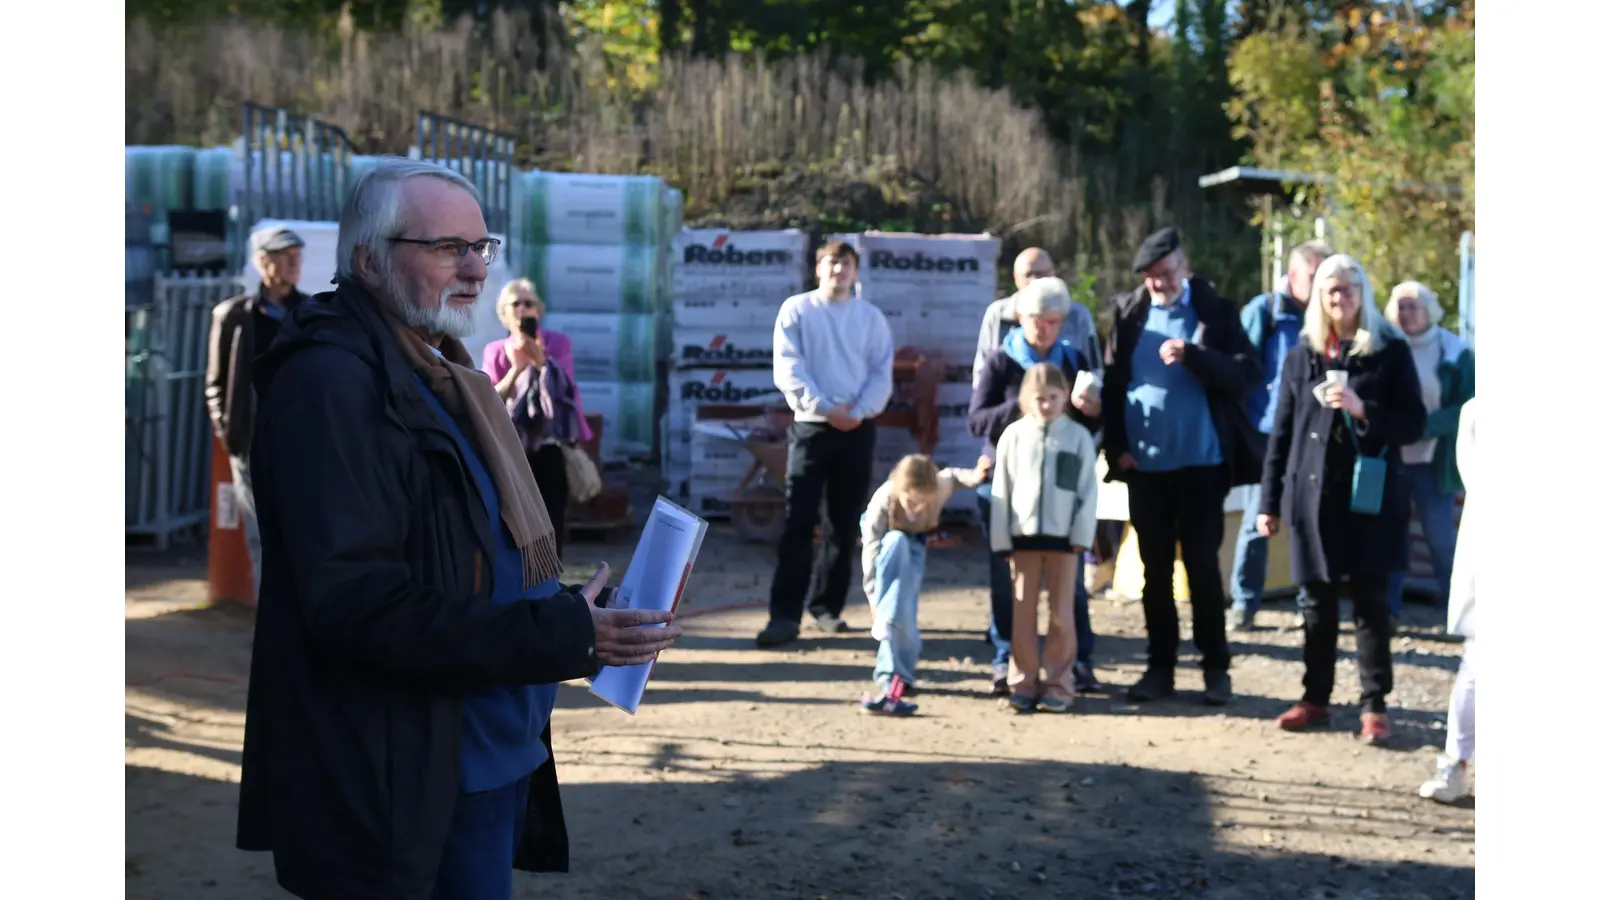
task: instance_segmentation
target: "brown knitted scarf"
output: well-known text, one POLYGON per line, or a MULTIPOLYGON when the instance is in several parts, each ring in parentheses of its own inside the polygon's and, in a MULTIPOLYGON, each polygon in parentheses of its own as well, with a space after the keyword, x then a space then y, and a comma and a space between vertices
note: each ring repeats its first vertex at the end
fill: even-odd
POLYGON ((441 359, 416 331, 386 310, 382 310, 405 357, 448 412, 467 421, 477 439, 478 449, 497 489, 501 515, 522 557, 524 589, 557 575, 563 570, 556 547, 554 528, 524 452, 502 400, 485 374, 474 367, 460 340, 446 336, 440 344, 441 359))

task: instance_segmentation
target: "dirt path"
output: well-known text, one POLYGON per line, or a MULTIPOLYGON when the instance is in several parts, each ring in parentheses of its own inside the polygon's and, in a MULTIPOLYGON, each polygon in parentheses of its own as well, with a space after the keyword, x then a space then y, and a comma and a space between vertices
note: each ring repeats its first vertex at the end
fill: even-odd
MULTIPOLYGON (((1443 739, 1442 718, 1460 646, 1439 639, 1442 611, 1413 606, 1396 644, 1395 748, 1374 751, 1354 741, 1356 680, 1348 622, 1341 640, 1336 731, 1305 736, 1277 732, 1270 719, 1299 694, 1299 643, 1283 604, 1262 614, 1267 627, 1234 641, 1236 703, 1221 713, 1199 705, 1196 659, 1185 656, 1176 700, 1135 709, 1112 697, 1088 697, 1067 717, 1013 717, 986 698, 983 562, 970 545, 932 553, 921 614, 925 640, 923 714, 895 722, 860 716, 852 703, 866 686, 874 644, 865 633, 809 638, 789 652, 761 652, 752 646, 765 612, 743 606, 765 600, 772 551, 742 544, 719 525, 692 583, 686 638, 658 666, 644 706, 635 719, 599 703, 577 686, 564 686, 554 722, 575 874, 519 878, 518 898, 1002 898, 1107 897, 1442 898, 1473 896, 1474 811, 1421 802, 1414 795, 1443 739)), ((127 897, 165 900, 285 898, 272 882, 270 859, 232 849, 251 619, 235 609, 201 609, 203 568, 129 565, 127 602, 127 897)), ((1143 640, 1139 607, 1096 600, 1093 609, 1101 678, 1125 686, 1138 676, 1143 640)), ((620 572, 627 550, 577 543, 573 569, 583 575, 602 557, 620 572)), ((860 628, 869 618, 858 595, 846 617, 860 628)))

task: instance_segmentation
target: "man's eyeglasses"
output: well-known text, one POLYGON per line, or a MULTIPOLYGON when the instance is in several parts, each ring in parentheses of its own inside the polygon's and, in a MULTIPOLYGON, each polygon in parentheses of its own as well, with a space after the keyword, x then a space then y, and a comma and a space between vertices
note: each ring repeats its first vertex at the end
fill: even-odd
POLYGON ((394 237, 387 239, 394 243, 407 243, 421 246, 453 265, 465 259, 469 252, 478 255, 486 265, 492 265, 497 256, 501 241, 492 237, 470 242, 459 238, 445 238, 428 240, 394 237))

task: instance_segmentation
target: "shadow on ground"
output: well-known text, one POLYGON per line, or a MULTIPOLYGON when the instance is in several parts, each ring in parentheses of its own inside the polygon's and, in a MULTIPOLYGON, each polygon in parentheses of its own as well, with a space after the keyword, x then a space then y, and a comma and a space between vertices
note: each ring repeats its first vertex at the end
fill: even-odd
MULTIPOLYGON (((673 768, 705 766, 703 783, 571 783, 562 790, 572 844, 572 875, 518 875, 517 898, 961 898, 1149 897, 1230 900, 1265 897, 1458 899, 1473 896, 1473 869, 1423 863, 1367 865, 1333 856, 1294 854, 1228 840, 1212 828, 1213 791, 1256 791, 1262 783, 1207 785, 1189 775, 1121 766, 960 761, 833 763, 770 777, 710 768, 704 760, 677 754, 673 768)), ((128 766, 127 897, 176 900, 225 896, 242 900, 285 897, 271 886, 268 857, 232 850, 236 785, 128 766), (173 815, 202 816, 216 825, 207 831, 211 853, 187 855, 191 869, 176 870, 164 852, 160 821, 173 815)), ((1366 807, 1333 809, 1313 785, 1277 785, 1269 810, 1301 805, 1306 811, 1265 827, 1282 837, 1296 831, 1400 837, 1405 822, 1386 813, 1394 798, 1376 792, 1366 807)), ((1470 826, 1452 835, 1435 828, 1435 840, 1472 840, 1470 826)))

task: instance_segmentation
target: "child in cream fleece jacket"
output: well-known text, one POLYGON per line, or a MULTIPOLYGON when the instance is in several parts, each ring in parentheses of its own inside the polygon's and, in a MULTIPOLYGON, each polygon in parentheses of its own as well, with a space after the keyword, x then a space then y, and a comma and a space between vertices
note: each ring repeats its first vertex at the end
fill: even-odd
POLYGON ((1005 429, 996 448, 990 533, 993 551, 1010 555, 1014 602, 1009 706, 1015 712, 1064 712, 1073 704, 1071 669, 1077 647, 1072 608, 1078 554, 1094 540, 1097 501, 1096 446, 1088 429, 1064 415, 1070 389, 1062 369, 1042 362, 1026 371, 1017 400, 1024 415, 1005 429), (1042 656, 1037 641, 1038 602, 1042 592, 1048 599, 1048 629, 1042 656))

